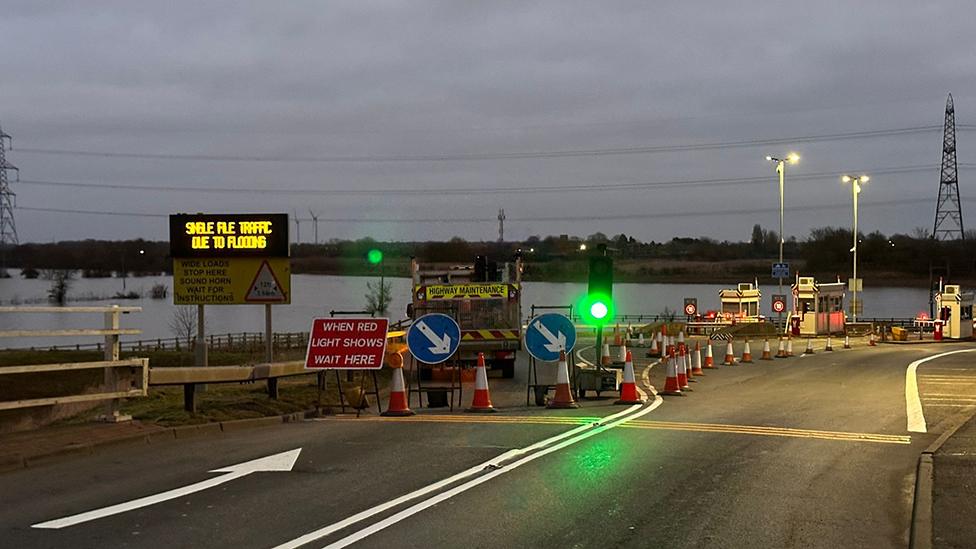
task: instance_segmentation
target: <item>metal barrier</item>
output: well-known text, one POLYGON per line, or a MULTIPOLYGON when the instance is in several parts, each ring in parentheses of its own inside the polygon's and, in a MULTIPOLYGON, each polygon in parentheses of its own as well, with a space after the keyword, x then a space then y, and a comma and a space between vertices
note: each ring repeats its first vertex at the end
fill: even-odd
POLYGON ((2 306, 0 313, 11 314, 51 313, 61 314, 82 313, 102 313, 104 317, 103 328, 46 330, 14 330, 0 331, 0 337, 59 337, 104 336, 104 361, 51 364, 23 365, 0 367, 0 375, 29 374, 51 372, 63 372, 96 369, 104 370, 103 389, 99 392, 5 401, 0 401, 0 410, 65 404, 108 399, 103 419, 110 421, 124 421, 132 418, 118 414, 119 398, 146 396, 148 388, 148 359, 140 358, 120 361, 120 335, 139 335, 141 330, 120 328, 120 314, 142 311, 141 307, 34 307, 2 306), (120 368, 130 368, 130 375, 124 380, 117 373, 120 368), (140 375, 134 375, 137 369, 141 370, 140 375))

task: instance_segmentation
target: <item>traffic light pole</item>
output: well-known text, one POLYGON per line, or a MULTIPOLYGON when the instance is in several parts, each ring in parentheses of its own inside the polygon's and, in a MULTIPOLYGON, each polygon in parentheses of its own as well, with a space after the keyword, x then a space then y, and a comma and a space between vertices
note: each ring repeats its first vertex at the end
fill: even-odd
POLYGON ((603 370, 602 359, 602 347, 603 325, 597 325, 596 342, 595 350, 596 364, 598 370, 603 370))

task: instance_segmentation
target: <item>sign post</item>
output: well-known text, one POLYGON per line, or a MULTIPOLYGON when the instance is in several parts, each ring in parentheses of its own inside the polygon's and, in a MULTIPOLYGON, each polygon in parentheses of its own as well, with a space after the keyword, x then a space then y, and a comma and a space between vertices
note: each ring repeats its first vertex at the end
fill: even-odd
MULTIPOLYGON (((771 270, 771 274, 773 278, 778 278, 779 282, 779 291, 781 296, 783 289, 783 278, 790 278, 790 268, 789 263, 783 262, 782 253, 782 240, 784 237, 781 232, 780 237, 781 241, 780 246, 780 255, 779 262, 773 262, 771 270)), ((783 322, 783 312, 785 309, 785 298, 784 300, 783 309, 779 311, 776 311, 774 306, 774 311, 778 313, 778 320, 781 325, 783 322)))

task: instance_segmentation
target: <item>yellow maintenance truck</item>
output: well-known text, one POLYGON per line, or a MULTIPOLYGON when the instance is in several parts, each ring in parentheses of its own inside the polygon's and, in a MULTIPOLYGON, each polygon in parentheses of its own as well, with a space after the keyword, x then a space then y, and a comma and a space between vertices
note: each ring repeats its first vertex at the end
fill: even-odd
POLYGON ((514 377, 516 354, 521 348, 521 285, 522 261, 518 256, 511 262, 497 263, 479 255, 473 264, 422 264, 414 258, 411 262, 413 296, 408 309, 408 317, 415 319, 430 313, 441 313, 449 315, 457 321, 461 330, 461 339, 456 359, 462 366, 475 365, 478 353, 484 353, 487 367, 501 370, 503 377, 514 377))

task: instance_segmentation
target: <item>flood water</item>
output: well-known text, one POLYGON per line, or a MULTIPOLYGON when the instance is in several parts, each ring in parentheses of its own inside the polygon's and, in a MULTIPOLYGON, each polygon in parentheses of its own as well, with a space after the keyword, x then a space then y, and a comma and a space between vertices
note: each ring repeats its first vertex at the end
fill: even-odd
MULTIPOLYGON (((371 278, 296 274, 292 276, 292 305, 273 306, 273 327, 276 332, 300 332, 308 330, 312 317, 328 315, 331 310, 362 310, 366 304, 367 282, 377 280, 371 278)), ((122 290, 122 278, 74 279, 69 293, 70 305, 104 306, 113 305, 142 307, 142 312, 122 316, 122 327, 142 329, 142 336, 124 336, 124 340, 171 338, 176 335, 170 327, 176 307, 172 303, 172 291, 167 299, 155 300, 148 297, 153 285, 161 282, 172 289, 172 278, 168 276, 126 278, 126 291, 138 291, 147 297, 129 300, 73 300, 79 296, 111 296, 122 290)), ((614 289, 617 314, 658 314, 666 310, 681 311, 684 297, 697 297, 700 311, 719 308, 719 291, 730 285, 710 284, 615 284, 614 289)), ((910 317, 928 309, 928 291, 923 288, 866 288, 863 292, 864 317, 910 317)), ((264 332, 264 307, 257 305, 221 305, 207 307, 206 317, 207 333, 264 332)), ((22 314, 0 313, 0 330, 37 329, 100 328, 103 321, 100 314, 22 314)), ((532 304, 554 306, 574 304, 585 292, 587 285, 579 283, 526 282, 523 293, 523 316, 527 316, 532 304)), ((0 300, 2 304, 47 305, 45 298, 51 281, 39 279, 22 279, 17 270, 11 270, 12 278, 0 280, 0 300)), ((99 338, 0 338, 0 348, 17 348, 97 342, 99 338)), ((405 317, 406 305, 410 297, 410 280, 405 278, 390 278, 393 299, 388 316, 394 321, 405 317)), ((761 286, 763 313, 770 314, 770 295, 777 292, 776 286, 761 286)))

